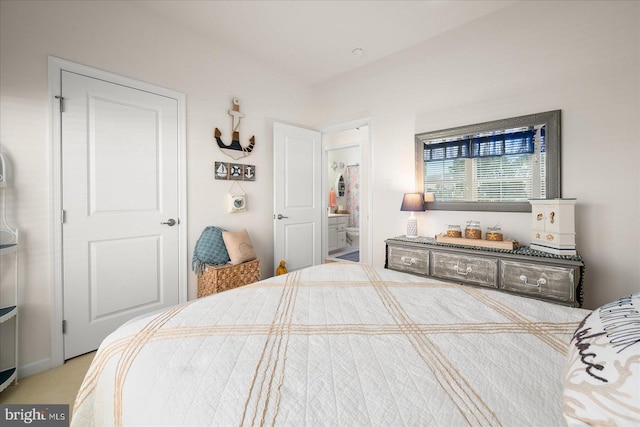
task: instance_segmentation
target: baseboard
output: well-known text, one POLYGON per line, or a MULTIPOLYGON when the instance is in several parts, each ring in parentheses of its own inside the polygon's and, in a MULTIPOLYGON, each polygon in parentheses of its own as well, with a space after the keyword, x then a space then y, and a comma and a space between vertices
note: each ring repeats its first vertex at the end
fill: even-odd
POLYGON ((29 364, 18 367, 18 377, 19 379, 31 376, 41 372, 47 371, 47 370, 51 369, 51 358, 46 358, 29 364))

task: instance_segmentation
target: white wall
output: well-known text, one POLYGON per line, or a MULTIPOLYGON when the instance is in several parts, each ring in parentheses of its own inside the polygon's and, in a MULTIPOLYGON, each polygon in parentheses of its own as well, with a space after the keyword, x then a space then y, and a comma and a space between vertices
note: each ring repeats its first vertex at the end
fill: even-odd
MULTIPOLYGON (((263 277, 273 275, 272 188, 272 124, 274 120, 303 124, 303 114, 311 98, 311 89, 236 51, 214 43, 126 2, 23 2, 1 1, 0 9, 0 144, 15 165, 14 184, 8 195, 10 224, 20 229, 23 244, 20 250, 21 262, 20 367, 23 376, 49 367, 52 284, 50 211, 51 145, 47 71, 47 55, 52 55, 186 93, 187 102, 188 240, 190 261, 195 243, 205 225, 216 225, 233 230, 247 228, 262 262, 263 277), (218 150, 212 132, 216 126, 227 136, 231 133, 231 117, 227 114, 234 96, 239 98, 244 117, 240 126, 241 139, 256 135, 256 148, 242 163, 257 165, 257 181, 242 184, 248 195, 248 213, 228 214, 226 195, 232 183, 213 179, 213 161, 233 161, 218 150)), ((189 297, 195 297, 196 277, 189 273, 189 297)))
MULTIPOLYGON (((563 150, 563 195, 578 198, 577 243, 586 263, 586 301, 588 308, 639 289, 639 272, 640 129, 639 4, 635 2, 521 2, 403 52, 323 84, 312 90, 236 51, 210 41, 125 2, 0 2, 0 145, 15 164, 15 184, 9 197, 9 222, 21 229, 24 244, 21 249, 21 373, 30 373, 47 367, 50 349, 51 290, 50 211, 50 117, 47 81, 47 55, 53 55, 186 93, 190 252, 204 226, 214 224, 231 229, 248 226, 266 275, 272 274, 272 120, 314 125, 319 128, 365 117, 371 118, 371 154, 374 170, 370 175, 373 192, 374 265, 384 263, 384 239, 405 233, 406 215, 398 210, 403 192, 414 190, 414 133, 562 108, 563 150), (249 212, 231 215, 226 213, 226 196, 230 183, 213 180, 213 161, 230 159, 218 152, 211 134, 216 126, 228 132, 232 122, 227 114, 232 96, 240 97, 242 112, 241 137, 256 136, 256 149, 246 162, 257 166, 257 182, 243 184, 248 194, 249 212)), ((526 243, 528 215, 429 212, 420 215, 421 234, 430 235, 443 230, 446 222, 479 219, 485 226, 499 219, 505 231, 526 243)), ((195 295, 195 276, 190 274, 189 295, 195 295)))
MULTIPOLYGON (((404 192, 414 191, 414 133, 422 132, 558 109, 562 109, 562 196, 577 198, 577 246, 586 263, 585 304, 592 308, 615 298, 640 290, 639 167, 640 129, 639 2, 533 2, 523 1, 390 57, 331 80, 316 87, 318 123, 332 122, 344 117, 367 115, 372 119, 373 193, 373 233, 374 265, 382 266, 384 261, 384 239, 405 233, 406 216, 398 207, 404 192)), ((420 235, 434 235, 445 230, 447 223, 463 223, 470 219, 479 220, 485 226, 500 222, 507 236, 529 243, 529 214, 430 211, 419 215, 420 235)))

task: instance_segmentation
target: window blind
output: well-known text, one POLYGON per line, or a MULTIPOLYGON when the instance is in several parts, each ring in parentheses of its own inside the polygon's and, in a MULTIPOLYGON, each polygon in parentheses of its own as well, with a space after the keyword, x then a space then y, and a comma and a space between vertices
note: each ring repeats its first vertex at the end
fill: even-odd
POLYGON ((470 140, 457 140, 459 141, 445 142, 425 145, 424 152, 424 161, 428 162, 445 160, 463 158, 469 158, 469 150, 470 140))
POLYGON ((472 192, 473 200, 484 201, 503 201, 526 200, 531 197, 532 191, 532 164, 529 153, 524 155, 516 155, 487 157, 475 159, 473 163, 474 177, 473 194, 472 192))
POLYGON ((495 133, 483 134, 466 137, 452 141, 432 142, 424 144, 424 162, 430 162, 451 159, 475 157, 486 157, 530 153, 534 153, 534 142, 536 131, 533 129, 519 129, 495 133))
POLYGON ((467 174, 466 159, 455 159, 453 160, 447 160, 436 162, 425 163, 424 174, 424 178, 426 185, 425 192, 430 192, 435 194, 436 200, 442 199, 453 200, 465 200, 467 193, 466 183, 467 181, 467 174))
POLYGON ((535 131, 532 129, 529 130, 486 136, 476 137, 471 141, 472 151, 472 157, 481 157, 500 156, 529 153, 534 153, 534 139, 535 131))
POLYGON ((538 129, 530 128, 521 128, 463 137, 459 137, 455 140, 432 141, 428 144, 424 143, 424 172, 425 192, 434 192, 437 200, 504 201, 521 201, 536 197, 545 197, 545 132, 544 126, 538 129), (536 177, 542 175, 542 182, 536 177))

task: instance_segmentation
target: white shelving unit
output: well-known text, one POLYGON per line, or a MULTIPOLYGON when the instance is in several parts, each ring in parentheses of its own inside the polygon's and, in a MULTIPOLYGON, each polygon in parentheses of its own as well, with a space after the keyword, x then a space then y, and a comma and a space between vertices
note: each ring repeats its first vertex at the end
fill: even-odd
MULTIPOLYGON (((1 152, 0 154, 0 267, 6 266, 5 261, 13 257, 13 278, 14 282, 13 291, 13 297, 11 301, 0 300, 0 328, 13 328, 14 344, 13 353, 13 363, 6 367, 4 361, 0 368, 0 392, 6 388, 12 381, 17 383, 18 345, 18 230, 10 228, 6 220, 6 204, 5 199, 6 175, 6 168, 1 152)), ((2 295, 8 295, 9 291, 2 288, 2 295)), ((7 355, 3 353, 1 354, 3 362, 7 355)), ((1 351, 5 351, 5 345, 3 345, 1 351)), ((3 267, 0 273, 5 272, 3 267)))

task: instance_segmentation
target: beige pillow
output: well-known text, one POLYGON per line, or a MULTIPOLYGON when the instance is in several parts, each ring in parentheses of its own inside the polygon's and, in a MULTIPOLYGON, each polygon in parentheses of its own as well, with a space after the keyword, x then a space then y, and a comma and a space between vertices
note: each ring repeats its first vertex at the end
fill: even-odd
POLYGON ((256 254, 250 238, 246 229, 244 229, 238 232, 234 232, 224 231, 222 234, 223 239, 232 264, 239 264, 250 260, 257 259, 256 254))

